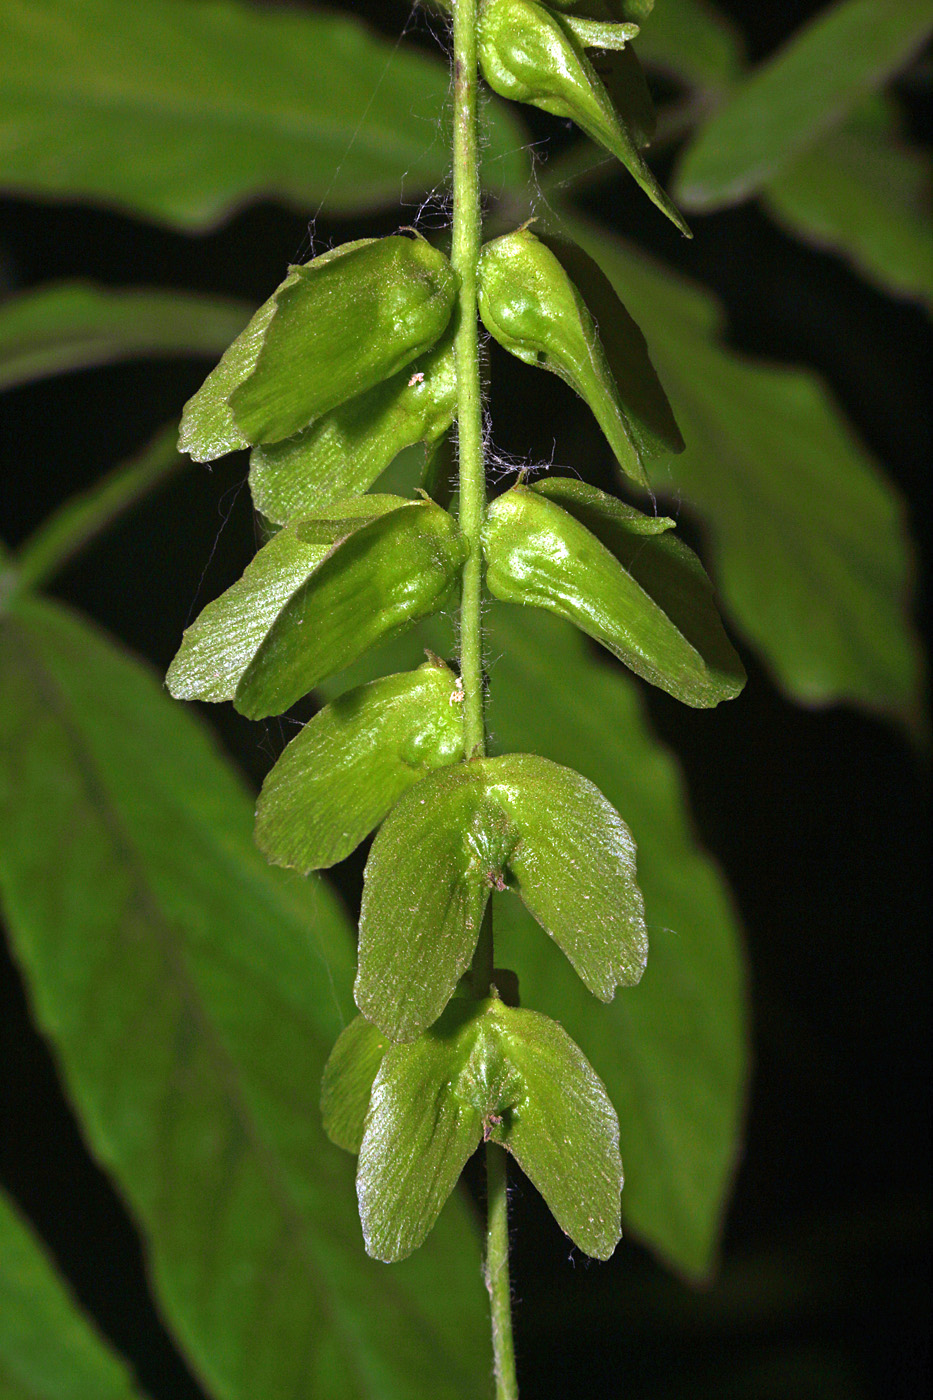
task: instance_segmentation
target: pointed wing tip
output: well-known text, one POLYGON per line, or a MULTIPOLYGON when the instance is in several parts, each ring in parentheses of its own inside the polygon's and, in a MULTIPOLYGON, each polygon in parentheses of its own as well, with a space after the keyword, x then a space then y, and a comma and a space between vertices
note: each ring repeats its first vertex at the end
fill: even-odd
POLYGON ((591 1235, 586 1231, 578 1231, 578 1239, 568 1230, 563 1231, 572 1244, 588 1257, 599 1262, 606 1262, 611 1258, 622 1239, 621 1218, 618 1218, 606 1230, 604 1222, 602 1231, 596 1231, 591 1235))
POLYGON ((361 1015, 372 1024, 394 1045, 412 1044, 432 1022, 427 1022, 423 1025, 419 1023, 414 1026, 399 1013, 393 1017, 386 1016, 384 1003, 379 997, 372 995, 366 982, 362 982, 358 971, 353 990, 354 1001, 361 1015))
POLYGON ((179 662, 182 653, 180 649, 171 663, 166 674, 164 684, 169 694, 173 699, 181 701, 189 701, 199 698, 194 688, 179 662))
POLYGON ((325 1133, 329 1141, 339 1149, 354 1155, 358 1155, 361 1143, 340 1132, 327 1118, 322 1116, 322 1122, 325 1133))

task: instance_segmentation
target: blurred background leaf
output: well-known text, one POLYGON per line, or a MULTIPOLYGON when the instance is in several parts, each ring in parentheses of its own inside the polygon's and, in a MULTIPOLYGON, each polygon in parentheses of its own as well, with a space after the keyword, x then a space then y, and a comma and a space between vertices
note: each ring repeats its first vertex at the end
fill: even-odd
POLYGON ((933 27, 933 9, 928 0, 838 0, 796 33, 783 50, 741 82, 700 131, 681 160, 674 191, 688 209, 707 211, 749 197, 841 122, 863 96, 884 85, 919 49, 933 27))
MULTIPOLYGON (((919 668, 909 613, 910 557, 899 490, 925 518, 920 474, 928 460, 928 387, 920 387, 924 325, 913 303, 929 298, 927 65, 896 43, 847 61, 831 131, 801 110, 806 146, 762 184, 757 200, 694 220, 693 244, 679 239, 559 123, 531 113, 531 132, 491 101, 486 170, 491 215, 521 222, 530 152, 542 196, 586 214, 585 234, 644 330, 691 447, 654 485, 684 508, 679 524, 690 543, 705 529, 725 607, 795 708, 755 664, 740 704, 697 717, 654 693, 636 703, 624 677, 552 628, 546 666, 519 663, 534 635, 524 613, 494 610, 489 658, 495 738, 561 755, 587 686, 605 701, 587 769, 636 827, 655 950, 643 987, 607 1008, 577 1006, 537 928, 509 931, 526 997, 554 998, 611 1084, 622 1111, 627 1241, 609 1266, 573 1270, 564 1241, 517 1174, 513 1178, 518 1338, 528 1393, 585 1396, 899 1399, 925 1393, 924 1213, 909 1194, 925 1176, 923 847, 920 780, 902 736, 859 714, 809 708, 837 702, 914 718, 919 668), (743 1025, 740 958, 726 889, 693 837, 676 768, 642 722, 641 708, 679 753, 702 842, 723 861, 747 923, 755 992, 756 1073, 747 1143, 740 1147, 743 1025), (731 1170, 739 1171, 718 1281, 698 1296, 658 1269, 633 1236, 694 1279, 712 1266, 731 1170), (647 1065, 632 1049, 636 1017, 654 1052, 647 1065), (720 977, 727 1015, 716 1023, 713 986, 720 977), (637 773, 657 775, 657 793, 637 790, 637 773)), ((165 667, 196 607, 237 577, 257 543, 241 459, 177 474, 168 438, 101 484, 101 468, 130 457, 196 388, 204 371, 181 357, 206 350, 235 299, 260 303, 292 262, 341 239, 392 232, 403 219, 444 234, 447 162, 439 20, 405 1, 355 0, 331 16, 276 4, 0 0, 0 185, 15 196, 0 208, 0 285, 33 290, 6 307, 35 315, 1 440, 7 531, 41 575, 96 535, 53 585, 165 667), (166 487, 104 538, 97 529, 146 487, 146 470, 166 487), (92 362, 110 365, 32 387, 26 378, 92 362), (91 280, 89 296, 59 299, 61 279, 91 280), (125 363, 148 335, 161 365, 125 363), (153 315, 127 321, 128 296, 148 297, 153 315), (159 287, 185 312, 167 321, 159 287)), ((75 1285, 159 1400, 202 1396, 160 1329, 121 1206, 87 1158, 10 972, 6 980, 3 1170, 75 1285)), ((333 1008, 305 962, 284 995, 302 999, 311 1042, 276 1062, 274 1084, 311 1114, 275 1124, 274 1146, 307 1193, 332 1180, 329 1264, 384 1394, 413 1335, 453 1314, 452 1355, 485 1356, 476 1254, 460 1215, 408 1287, 435 1321, 383 1308, 384 1274, 361 1286, 348 1164, 330 1178, 314 1101, 333 1008)), ((124 1173, 145 1128, 119 1140, 108 1113, 127 1099, 105 1015, 100 1067, 73 1027, 74 946, 59 967, 49 921, 38 937, 47 992, 33 995, 96 1154, 108 1164, 149 1244, 159 1306, 197 1369, 219 1349, 244 1368, 247 1305, 220 1318, 190 1288, 209 1271, 202 1219, 185 1239, 139 1203, 178 1161, 150 1161, 131 1188, 124 1173)), ((736 0, 658 0, 636 44, 661 104, 653 156, 664 176, 679 147, 779 65, 799 23, 828 14, 815 0, 772 8, 736 0)), ((253 895, 227 891, 240 960, 281 945, 283 971, 260 967, 246 1025, 218 1029, 262 1044, 244 1059, 246 1082, 274 1120, 262 1069, 278 1048, 299 1039, 278 1013, 313 906, 351 963, 342 916, 326 895, 264 880, 250 845, 249 804, 227 779, 232 861, 246 861, 253 895)), ((608 488, 610 463, 568 390, 550 384, 546 409, 492 347, 493 474, 508 473, 510 460, 565 460, 608 488)), ((290 718, 258 730, 217 707, 210 718, 256 783, 294 729, 290 718)), ((156 783, 133 714, 104 694, 108 714, 118 709, 119 751, 156 783)), ((192 924, 189 963, 224 1010, 216 953, 192 924)), ((135 969, 104 984, 118 1021, 139 989, 135 969)), ((205 1161, 226 1119, 217 1076, 190 1090, 217 1109, 205 1161)), ((17 760, 48 734, 45 702, 37 700, 17 760)), ((348 902, 358 900, 362 853, 336 873, 348 902)), ((885 8, 887 26, 927 22, 912 0, 885 8)), ((164 1067, 190 1048, 185 1041, 142 1048, 164 1067)), ((47 772, 50 812, 68 801, 47 772)), ((454 635, 442 626, 435 649, 453 656, 454 635)), ((85 625, 49 613, 62 636, 85 625)), ((203 781, 203 751, 183 782, 203 781)))
MULTIPOLYGON (((421 195, 446 182, 450 158, 443 114, 447 108, 447 65, 376 38, 353 19, 334 13, 267 12, 230 0, 201 4, 183 0, 150 0, 131 6, 119 0, 2 0, 0 38, 6 58, 0 100, 1 186, 24 196, 97 201, 190 230, 209 228, 245 198, 276 196, 301 209, 326 205, 329 215, 360 212, 421 195)), ((489 184, 522 178, 521 139, 511 118, 496 111, 488 131, 485 156, 489 184)))
POLYGON ((730 350, 719 337, 722 309, 708 293, 686 286, 659 265, 591 223, 572 217, 564 226, 599 261, 643 331, 687 443, 686 451, 654 467, 652 483, 665 500, 681 501, 696 509, 709 532, 714 572, 725 607, 767 661, 786 690, 803 703, 851 702, 894 714, 912 726, 921 723, 921 647, 910 620, 911 549, 899 498, 817 378, 807 371, 753 361, 730 350))
POLYGON ((249 319, 250 309, 239 303, 190 294, 129 289, 116 291, 82 282, 52 283, 0 302, 0 390, 64 372, 125 360, 177 355, 218 357, 249 319))
POLYGON ((138 453, 127 462, 120 464, 85 491, 69 497, 44 519, 32 536, 22 544, 17 554, 15 572, 8 575, 7 587, 33 586, 53 575, 119 517, 156 489, 187 462, 177 451, 177 425, 173 423, 162 430, 138 453))
POLYGON ((933 168, 928 154, 902 136, 896 108, 889 105, 882 109, 882 121, 872 123, 859 114, 822 140, 765 186, 763 193, 764 207, 782 227, 809 243, 842 256, 855 271, 885 291, 933 306, 933 228, 930 221, 933 168))
MULTIPOLYGON (((924 5, 910 11, 892 3, 883 17, 896 42, 886 64, 878 65, 873 47, 866 60, 876 64, 851 98, 851 111, 833 109, 829 131, 810 140, 801 154, 787 158, 758 191, 767 212, 794 237, 843 257, 858 273, 893 294, 930 303, 933 292, 933 232, 930 227, 931 164, 928 152, 908 138, 897 98, 880 90, 905 56, 898 39, 905 35, 909 58, 917 17, 923 29, 924 5)), ((703 134, 724 103, 737 95, 748 72, 741 32, 707 0, 665 0, 654 9, 638 40, 638 54, 655 72, 684 87, 683 97, 671 103, 661 123, 662 140, 669 141, 694 130, 693 146, 707 139, 703 134)), ((817 82, 816 102, 825 99, 824 84, 817 82)), ((926 24, 933 28, 933 17, 928 8, 926 24)), ((692 144, 682 159, 690 161, 692 144)))
POLYGON ((429 1250, 389 1277, 362 1254, 350 1161, 324 1138, 318 1108, 320 1078, 329 1048, 353 1011, 349 990, 354 958, 348 923, 327 887, 270 869, 253 846, 251 803, 194 719, 162 695, 152 677, 91 628, 55 604, 19 598, 0 624, 3 768, 0 801, 5 838, 0 867, 3 910, 40 1024, 56 1048, 66 1083, 94 1152, 118 1182, 146 1236, 156 1292, 177 1337, 212 1394, 223 1400, 269 1396, 408 1397, 411 1375, 430 1364, 439 1397, 482 1394, 487 1365, 477 1241, 463 1208, 448 1210, 429 1250))
POLYGON ((143 1400, 125 1364, 111 1352, 90 1321, 75 1304, 49 1256, 4 1193, 0 1192, 0 1392, 5 1400, 143 1400))

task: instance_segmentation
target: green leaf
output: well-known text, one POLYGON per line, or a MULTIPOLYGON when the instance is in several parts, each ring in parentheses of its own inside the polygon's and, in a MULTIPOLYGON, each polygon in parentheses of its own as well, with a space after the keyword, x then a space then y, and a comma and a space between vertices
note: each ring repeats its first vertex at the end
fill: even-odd
POLYGON ((740 693, 746 673, 722 628, 709 582, 696 555, 667 531, 674 522, 645 516, 580 483, 554 479, 531 487, 517 486, 496 499, 488 511, 483 537, 489 591, 501 600, 549 610, 579 626, 642 677, 693 707, 711 707, 740 693))
POLYGON ((677 410, 688 450, 653 473, 657 492, 695 507, 709 531, 713 570, 721 602, 791 695, 811 705, 847 701, 916 722, 922 711, 922 649, 909 621, 911 550, 899 494, 855 436, 820 379, 809 371, 763 364, 727 349, 713 336, 722 320, 717 301, 601 230, 574 217, 568 230, 601 264, 646 331, 653 357, 677 410))
POLYGON ((584 49, 596 49, 604 51, 621 52, 632 39, 636 37, 639 31, 638 25, 635 24, 589 19, 567 13, 563 22, 565 28, 578 42, 584 49))
POLYGON ((328 1059, 322 1080, 321 1107, 324 1128, 331 1141, 340 1147, 355 1154, 359 1152, 373 1084, 389 1042, 387 1037, 362 1016, 357 1016, 342 1031, 328 1059))
POLYGON ((742 1124, 748 1055, 743 962, 734 912, 719 872, 697 846, 677 765, 647 728, 637 687, 620 668, 604 664, 576 632, 548 614, 499 606, 489 613, 488 650, 497 659, 491 673, 489 720, 499 751, 525 745, 557 762, 578 766, 625 816, 638 846, 638 882, 644 894, 651 945, 646 973, 635 991, 619 993, 608 1007, 594 1002, 550 941, 541 937, 515 897, 496 898, 494 913, 496 960, 518 971, 524 1004, 548 1009, 579 1045, 604 1083, 620 1117, 627 1180, 622 1202, 625 1225, 680 1271, 698 1279, 713 1269, 723 1208, 733 1179, 742 1124))
POLYGON ((141 289, 109 289, 86 282, 75 281, 47 284, 0 301, 0 390, 65 372, 133 359, 180 355, 213 356, 221 352, 240 331, 249 314, 239 302, 190 293, 141 289))
POLYGON ((739 32, 721 13, 705 0, 664 0, 652 11, 650 19, 640 31, 637 46, 638 55, 648 66, 691 85, 715 92, 728 88, 738 76, 744 64, 743 45, 739 32))
POLYGON ((157 682, 87 626, 53 604, 22 600, 0 625, 3 695, 0 707, 0 822, 4 831, 0 870, 4 911, 40 1026, 50 1038, 91 1148, 115 1179, 143 1233, 159 1307, 206 1389, 221 1400, 287 1395, 295 1400, 409 1400, 412 1376, 429 1366, 439 1396, 468 1400, 485 1392, 488 1345, 475 1239, 463 1212, 444 1213, 431 1255, 388 1275, 365 1261, 354 1207, 351 1163, 322 1136, 315 1100, 326 1054, 348 1013, 353 941, 327 886, 271 871, 252 843, 252 803, 193 719, 163 696, 157 682))
POLYGON ((654 0, 547 0, 548 8, 568 14, 578 13, 596 20, 610 21, 618 23, 625 22, 642 23, 653 10, 654 0))
POLYGON ((621 3, 617 0, 583 0, 579 3, 555 3, 551 0, 546 8, 561 11, 563 26, 582 48, 597 50, 590 59, 593 69, 598 76, 623 127, 639 149, 649 145, 655 133, 656 114, 646 79, 630 42, 640 33, 640 26, 652 8, 653 0, 633 0, 629 3, 621 3))
MULTIPOLYGON (((303 211, 323 206, 333 216, 395 205, 447 182, 450 144, 437 135, 438 113, 445 109, 449 82, 446 64, 377 37, 353 19, 335 15, 270 10, 231 1, 151 0, 129 5, 120 0, 5 0, 3 18, 4 94, 0 101, 0 187, 27 197, 79 199, 116 206, 187 230, 211 228, 247 199, 274 197, 303 211)), ((522 131, 509 116, 493 106, 487 114, 484 154, 490 187, 522 183, 528 171, 522 131)))
POLYGON ((645 547, 640 543, 644 538, 663 535, 676 528, 676 521, 670 517, 645 514, 616 497, 574 477, 547 476, 523 485, 523 489, 558 504, 562 510, 572 515, 600 540, 606 549, 618 556, 645 547))
POLYGON ((571 770, 530 754, 513 753, 495 760, 471 760, 428 776, 396 805, 377 834, 366 866, 355 995, 360 1011, 396 1041, 410 1041, 438 1018, 471 960, 491 889, 506 889, 503 870, 510 869, 525 905, 565 954, 590 991, 605 1001, 611 999, 617 986, 637 983, 648 954, 641 897, 635 879, 635 851, 628 828, 597 788, 571 770))
POLYGON ((184 634, 182 644, 167 673, 168 690, 177 698, 220 702, 233 700, 243 676, 282 611, 338 544, 366 523, 400 507, 401 497, 372 495, 336 504, 322 523, 318 536, 307 540, 294 527, 277 532, 250 562, 241 579, 205 608, 184 634))
POLYGON ((273 314, 264 332, 259 352, 247 376, 234 388, 228 400, 236 426, 250 443, 279 441, 305 429, 314 419, 393 376, 431 348, 445 331, 451 316, 459 282, 446 257, 420 237, 396 235, 352 245, 293 269, 294 276, 275 293, 273 314))
POLYGON ((281 442, 256 446, 251 453, 249 481, 255 506, 267 519, 279 524, 316 512, 336 500, 367 490, 403 450, 423 442, 431 448, 452 426, 456 400, 456 373, 452 346, 447 337, 442 344, 410 365, 399 374, 318 419, 305 430, 281 442))
POLYGON ((444 664, 431 660, 414 672, 386 677, 345 693, 319 712, 290 743, 264 781, 257 808, 256 841, 271 861, 305 873, 332 865, 345 858, 380 823, 403 794, 434 768, 455 762, 463 756, 463 724, 456 677, 444 664))
POLYGON ((650 361, 643 336, 592 259, 563 240, 542 241, 524 227, 484 245, 479 265, 479 310, 487 330, 509 352, 525 362, 558 374, 584 399, 598 421, 624 472, 639 484, 647 488, 646 460, 667 451, 679 451, 684 446, 672 413, 650 361), (598 312, 605 340, 597 330, 592 311, 598 312), (588 294, 595 296, 596 307, 589 306, 588 294))
POLYGON ((73 1299, 41 1242, 35 1237, 4 1194, 0 1192, 0 1392, 5 1400, 133 1400, 141 1396, 125 1364, 112 1352, 73 1299))
POLYGON ((166 677, 171 692, 177 699, 234 700, 237 709, 251 719, 284 712, 329 673, 341 670, 377 642, 440 607, 463 561, 464 545, 452 517, 429 501, 411 502, 399 497, 367 495, 336 504, 316 517, 290 524, 260 550, 241 579, 205 609, 188 631, 166 677))
POLYGON ((368 1252, 383 1260, 404 1258, 422 1243, 481 1138, 497 1142, 511 1152, 575 1243, 594 1257, 608 1259, 618 1241, 622 1178, 618 1121, 605 1090, 586 1059, 559 1025, 535 1012, 513 1009, 494 999, 483 1002, 454 1002, 435 1026, 411 1045, 390 1046, 376 1075, 359 1158, 358 1183, 361 1216, 368 1252))
POLYGON ((843 257, 858 273, 890 294, 915 299, 933 307, 933 231, 929 221, 931 166, 927 153, 899 141, 893 133, 874 132, 852 124, 827 136, 769 183, 762 192, 768 213, 791 234, 843 257))
POLYGON ((561 18, 533 0, 487 0, 481 12, 477 36, 482 74, 495 92, 512 100, 530 104, 559 117, 574 121, 588 136, 615 156, 628 170, 648 197, 687 237, 691 236, 687 225, 646 164, 639 148, 639 137, 626 126, 581 45, 561 18))
POLYGON ((798 31, 785 47, 742 82, 701 129, 681 160, 676 183, 678 197, 691 208, 708 212, 749 198, 836 126, 865 95, 883 86, 918 50, 933 27, 933 10, 928 0, 839 0, 798 31))

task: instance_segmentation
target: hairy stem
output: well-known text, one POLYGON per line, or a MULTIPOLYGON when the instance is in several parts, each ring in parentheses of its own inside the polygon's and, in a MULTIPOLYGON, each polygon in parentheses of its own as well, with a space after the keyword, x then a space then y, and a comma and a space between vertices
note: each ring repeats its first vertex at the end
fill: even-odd
POLYGON ((466 753, 471 758, 485 753, 485 733, 481 645, 482 531, 486 502, 477 311, 477 265, 481 244, 481 220, 477 117, 476 0, 457 0, 454 12, 454 194, 452 264, 460 277, 459 320, 456 340, 460 510, 460 527, 471 550, 463 574, 461 621, 461 667, 466 753))
MULTIPOLYGON (((459 317, 456 340, 460 511, 459 524, 470 550, 463 574, 460 628, 465 747, 468 759, 486 754, 481 626, 482 572, 481 533, 484 521, 486 497, 477 306, 477 268, 482 238, 477 112, 477 0, 457 0, 454 9, 454 107, 452 263, 460 278, 459 317)), ((497 1400, 517 1400, 517 1389, 512 1338, 505 1154, 499 1146, 487 1144, 488 1221, 487 1226, 486 1276, 490 1297, 497 1400)), ((478 998, 488 994, 494 969, 491 909, 487 908, 472 966, 473 991, 478 998)))
POLYGON ((486 1148, 487 1170, 487 1229, 485 1275, 490 1298, 495 1366, 496 1400, 517 1400, 518 1396, 512 1328, 507 1205, 507 1156, 502 1148, 489 1142, 486 1148))

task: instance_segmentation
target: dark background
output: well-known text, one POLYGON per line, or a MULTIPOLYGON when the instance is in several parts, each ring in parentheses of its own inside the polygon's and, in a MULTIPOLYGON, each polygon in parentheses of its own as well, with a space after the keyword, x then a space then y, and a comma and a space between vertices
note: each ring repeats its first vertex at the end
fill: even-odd
MULTIPOLYGON (((750 681, 740 701, 712 712, 691 711, 653 690, 647 697, 657 729, 682 759, 700 837, 721 863, 737 897, 747 932, 755 1024, 755 1063, 746 1146, 725 1228, 723 1272, 708 1291, 690 1290, 627 1240, 608 1266, 568 1258, 567 1243, 530 1187, 515 1185, 513 1208, 517 1343, 523 1396, 794 1400, 927 1395, 927 1017, 925 765, 899 729, 848 710, 807 711, 788 703, 745 647, 750 681)), ((728 307, 731 343, 745 351, 817 368, 904 494, 915 531, 925 519, 929 438, 927 322, 917 309, 881 296, 835 260, 790 241, 752 207, 694 221, 696 239, 686 244, 621 175, 586 196, 598 216, 715 289, 728 307)), ((81 1299, 132 1363, 153 1400, 187 1400, 200 1394, 152 1309, 137 1237, 111 1187, 87 1155, 44 1045, 32 1031, 20 982, 6 962, 0 979, 2 1056, 0 1175, 48 1241, 81 1299)), ((93 616, 163 670, 194 612, 238 574, 256 545, 242 455, 179 476, 60 575, 52 591, 93 616)), ((0 203, 0 287, 7 291, 74 275, 117 286, 147 284, 234 294, 258 305, 307 245, 307 220, 266 204, 250 208, 212 235, 193 239, 85 207, 0 203)), ((203 364, 159 363, 83 372, 12 392, 0 400, 4 539, 15 546, 64 497, 134 450, 198 388, 203 364)), ((498 447, 548 460, 568 461, 589 424, 573 396, 548 387, 558 420, 546 422, 505 356, 493 356, 492 410, 498 447)), ((763 57, 818 5, 722 2, 746 32, 751 58, 763 57)), ((210 714, 236 759, 258 784, 279 744, 276 734, 219 706, 210 714)), ((392 230, 399 219, 391 212, 383 219, 316 223, 321 242, 392 230)), ((929 113, 916 75, 897 84, 915 137, 929 139, 929 113)), ((344 5, 396 34, 407 10, 375 2, 344 5)), ((541 119, 533 127, 557 152, 567 137, 560 124, 541 119)), ((345 873, 344 892, 353 901, 359 864, 345 873)), ((417 20, 410 42, 432 42, 417 20)))

